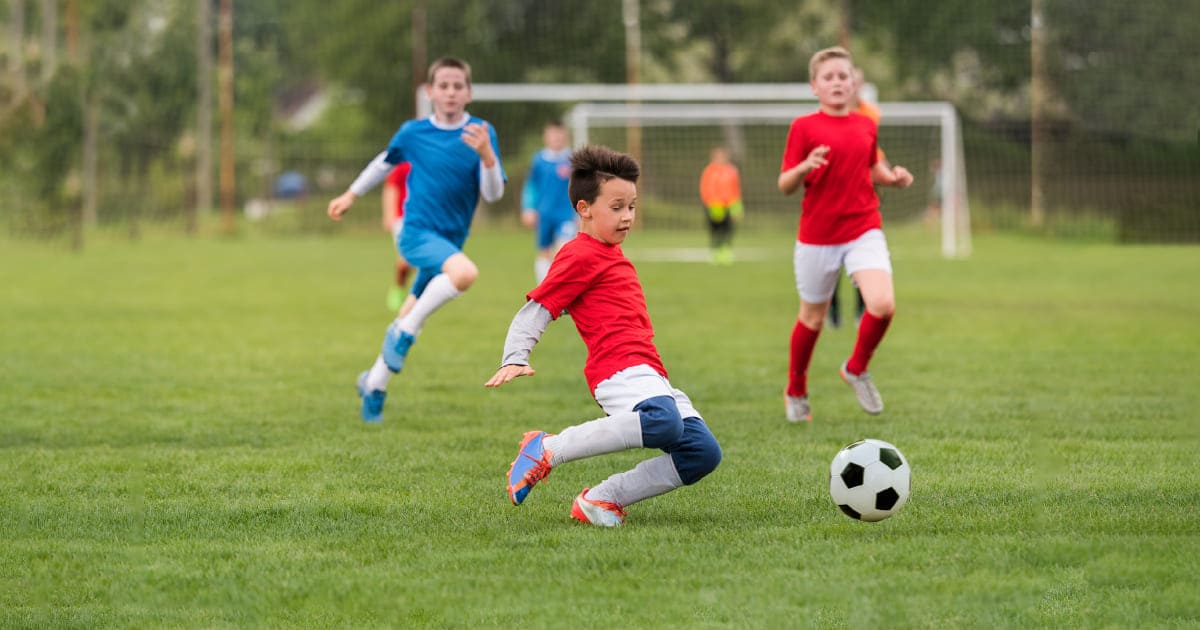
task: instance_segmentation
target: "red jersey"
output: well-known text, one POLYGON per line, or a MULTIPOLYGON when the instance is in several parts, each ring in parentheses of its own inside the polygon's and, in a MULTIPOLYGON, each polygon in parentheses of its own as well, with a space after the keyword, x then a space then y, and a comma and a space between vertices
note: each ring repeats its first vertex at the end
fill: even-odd
POLYGON ((408 176, 411 170, 411 163, 407 162, 400 162, 389 174, 385 184, 396 187, 398 192, 397 201, 394 211, 395 218, 403 218, 404 214, 404 206, 407 195, 406 186, 408 176))
POLYGON ((792 122, 782 160, 781 172, 792 168, 804 161, 812 150, 821 145, 830 147, 826 164, 806 174, 804 180, 804 190, 797 240, 807 244, 830 245, 851 242, 869 230, 881 227, 878 198, 875 193, 871 177, 871 169, 877 160, 877 124, 866 116, 854 113, 844 116, 833 116, 819 112, 797 118, 792 122))
POLYGON ((654 332, 647 310, 643 291, 633 265, 624 255, 619 245, 608 245, 586 234, 580 234, 564 245, 556 255, 545 279, 525 297, 542 305, 556 320, 565 308, 569 312, 588 351, 584 372, 590 390, 594 393, 596 385, 623 369, 642 364, 647 365, 663 376, 667 374, 653 341, 654 332))

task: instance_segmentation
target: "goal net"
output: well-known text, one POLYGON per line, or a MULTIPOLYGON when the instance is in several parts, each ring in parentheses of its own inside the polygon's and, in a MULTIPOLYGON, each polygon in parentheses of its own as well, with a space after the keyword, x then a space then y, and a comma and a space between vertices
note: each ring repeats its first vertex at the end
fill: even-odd
MULTIPOLYGON (((795 225, 800 200, 779 194, 776 184, 782 151, 790 124, 795 117, 816 111, 816 103, 579 103, 568 112, 565 120, 572 130, 575 145, 602 144, 626 151, 631 128, 638 131, 643 175, 639 186, 644 207, 655 209, 642 215, 647 226, 677 228, 704 226, 697 193, 698 178, 714 145, 729 147, 742 174, 742 185, 747 224, 775 226, 795 225)), ((880 103, 879 145, 891 163, 906 166, 915 176, 915 184, 907 189, 881 188, 879 194, 885 222, 925 221, 941 235, 941 251, 946 258, 964 257, 970 254, 971 243, 962 144, 957 114, 949 103, 937 102, 880 103)))

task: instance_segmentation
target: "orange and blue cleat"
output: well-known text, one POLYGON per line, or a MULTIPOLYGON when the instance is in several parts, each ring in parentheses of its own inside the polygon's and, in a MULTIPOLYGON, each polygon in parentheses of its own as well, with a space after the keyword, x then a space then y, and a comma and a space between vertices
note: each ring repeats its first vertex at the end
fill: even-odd
POLYGON ((553 453, 544 447, 543 440, 550 435, 543 431, 533 431, 525 433, 520 445, 518 455, 511 465, 508 474, 508 484, 507 488, 510 499, 514 505, 521 505, 533 487, 550 473, 552 469, 550 462, 553 453))

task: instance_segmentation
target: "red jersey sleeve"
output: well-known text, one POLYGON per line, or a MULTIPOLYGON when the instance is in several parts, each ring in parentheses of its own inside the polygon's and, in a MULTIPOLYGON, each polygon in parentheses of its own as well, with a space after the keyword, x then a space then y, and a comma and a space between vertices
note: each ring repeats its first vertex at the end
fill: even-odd
POLYGON ((573 242, 568 242, 557 253, 545 278, 541 283, 526 295, 527 299, 536 301, 548 310, 554 319, 558 318, 562 313, 593 281, 598 269, 596 264, 588 264, 582 248, 572 246, 573 242))

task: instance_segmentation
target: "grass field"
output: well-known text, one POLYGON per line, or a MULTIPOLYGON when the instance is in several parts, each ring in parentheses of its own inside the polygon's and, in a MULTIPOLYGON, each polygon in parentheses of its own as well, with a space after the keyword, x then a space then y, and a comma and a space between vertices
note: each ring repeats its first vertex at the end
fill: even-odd
POLYGON ((744 261, 728 269, 668 260, 678 248, 703 246, 702 234, 635 233, 625 247, 641 274, 662 355, 675 384, 691 395, 725 450, 723 465, 702 483, 631 507, 626 527, 604 531, 569 522, 568 506, 580 489, 653 454, 629 452, 563 465, 518 509, 508 503, 502 479, 524 430, 558 429, 599 415, 581 376, 584 349, 568 319, 553 325, 532 357, 539 374, 494 391, 481 387, 497 365, 505 331, 532 279, 532 246, 527 233, 479 231, 468 246, 483 272, 476 287, 433 317, 391 390, 384 424, 366 427, 358 418, 353 378, 372 361, 389 317, 383 306, 390 256, 384 237, 179 239, 151 235, 137 243, 99 237, 80 255, 46 244, 0 241, 0 627, 601 627, 1200 628, 1200 432, 1195 414, 1200 404, 1200 248, 1074 244, 993 234, 978 236, 969 261, 942 261, 935 238, 914 228, 891 231, 899 313, 871 368, 888 407, 878 418, 863 415, 835 371, 854 343, 852 330, 826 330, 817 346, 810 386, 816 420, 808 427, 785 423, 781 398, 796 300, 791 273, 791 233, 738 235, 744 261), (834 508, 827 493, 828 462, 842 445, 864 436, 885 439, 901 447, 914 469, 913 494, 902 514, 876 525, 851 521, 834 508))

